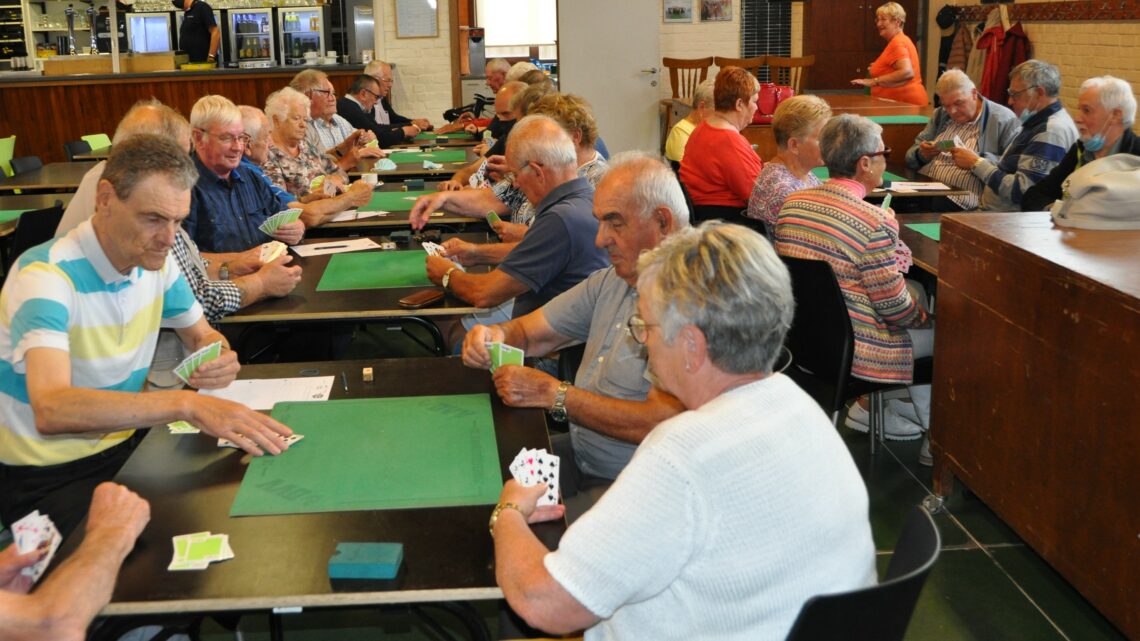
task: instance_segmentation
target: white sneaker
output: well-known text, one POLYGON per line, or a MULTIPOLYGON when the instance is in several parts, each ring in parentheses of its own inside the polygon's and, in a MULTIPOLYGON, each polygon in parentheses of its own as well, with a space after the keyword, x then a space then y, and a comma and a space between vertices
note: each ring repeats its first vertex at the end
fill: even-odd
POLYGON ((924 439, 919 450, 918 463, 923 466, 932 467, 932 457, 930 449, 930 443, 929 434, 927 434, 924 439))
POLYGON ((900 399, 890 399, 887 403, 887 407, 891 409, 900 416, 915 423, 921 424, 920 420, 913 403, 900 399))
MULTIPOLYGON (((884 438, 891 440, 913 440, 922 436, 923 428, 917 421, 917 415, 913 413, 913 408, 909 403, 893 400, 884 408, 884 438), (911 407, 911 415, 915 417, 913 420, 896 409, 896 402, 900 405, 911 407)), ((848 409, 844 425, 848 428, 861 433, 867 433, 870 429, 870 412, 855 402, 848 409)))

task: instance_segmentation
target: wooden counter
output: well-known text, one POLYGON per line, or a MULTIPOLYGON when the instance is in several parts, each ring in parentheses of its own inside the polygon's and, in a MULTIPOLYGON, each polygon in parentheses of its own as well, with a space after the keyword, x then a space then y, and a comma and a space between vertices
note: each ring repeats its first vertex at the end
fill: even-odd
MULTIPOLYGON (((136 101, 154 97, 188 116, 195 101, 207 94, 222 94, 238 104, 248 104, 263 108, 269 94, 285 86, 302 67, 279 68, 248 70, 229 69, 205 71, 177 71, 140 74, 94 75, 55 77, 21 77, 0 83, 0 138, 17 135, 15 156, 38 155, 45 164, 66 160, 63 144, 94 132, 112 135, 119 120, 136 101)), ((315 67, 328 74, 339 95, 343 95, 363 68, 360 64, 315 67)))
MULTIPOLYGON (((867 117, 876 116, 924 116, 929 117, 932 113, 932 108, 928 106, 921 107, 906 103, 860 94, 841 93, 843 94, 819 94, 831 107, 834 115, 850 113, 867 117)), ((925 128, 925 124, 911 123, 882 124, 884 144, 893 151, 888 158, 888 163, 896 165, 905 165, 905 153, 914 142, 915 137, 925 128)), ((741 133, 753 144, 758 145, 758 152, 762 159, 766 161, 776 156, 777 148, 771 125, 750 125, 741 133)))
POLYGON ((1140 638, 1140 513, 1136 490, 1140 483, 1140 408, 1135 399, 1140 377, 1140 231, 1071 230, 1054 227, 1046 213, 970 214, 942 216, 931 440, 936 494, 948 494, 955 478, 963 482, 1129 638, 1140 638))

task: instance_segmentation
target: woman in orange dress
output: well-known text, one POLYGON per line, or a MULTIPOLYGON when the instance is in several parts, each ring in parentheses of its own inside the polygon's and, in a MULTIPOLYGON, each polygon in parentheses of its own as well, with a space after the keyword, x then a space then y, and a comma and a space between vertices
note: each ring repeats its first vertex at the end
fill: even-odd
POLYGON ((876 9, 876 25, 879 35, 889 42, 881 54, 869 67, 870 77, 851 80, 851 84, 871 88, 871 95, 922 106, 928 105, 929 100, 921 79, 919 58, 915 46, 910 38, 902 32, 906 16, 905 11, 897 2, 887 2, 876 9))

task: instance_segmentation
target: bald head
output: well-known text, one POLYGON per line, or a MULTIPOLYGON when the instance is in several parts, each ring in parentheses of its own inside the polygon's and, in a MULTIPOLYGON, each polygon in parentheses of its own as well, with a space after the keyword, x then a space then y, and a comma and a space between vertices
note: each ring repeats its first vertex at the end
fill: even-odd
POLYGON ((172 140, 189 152, 191 129, 189 122, 178 112, 154 99, 136 103, 124 116, 118 125, 112 140, 113 146, 139 134, 146 134, 162 136, 172 140))
POLYGON ((512 97, 525 90, 530 86, 525 83, 517 81, 512 81, 504 84, 500 89, 495 98, 495 112, 499 120, 505 122, 517 119, 521 115, 514 112, 511 107, 512 97))

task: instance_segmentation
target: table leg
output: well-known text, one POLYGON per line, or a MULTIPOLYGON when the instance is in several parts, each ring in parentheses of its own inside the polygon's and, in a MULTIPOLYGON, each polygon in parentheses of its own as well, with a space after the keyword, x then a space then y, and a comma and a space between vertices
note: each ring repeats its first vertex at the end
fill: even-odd
POLYGON ((283 634, 282 619, 281 615, 274 613, 269 613, 269 629, 271 641, 283 641, 283 634))

